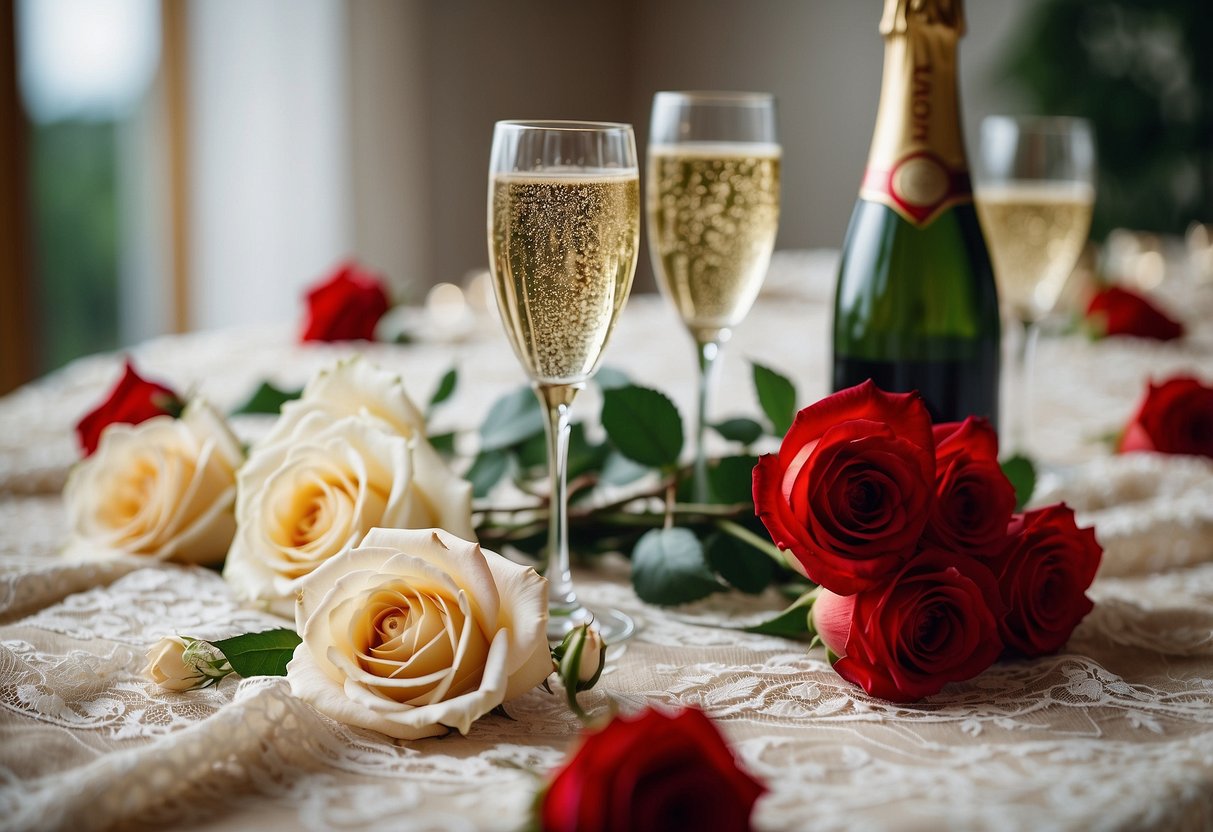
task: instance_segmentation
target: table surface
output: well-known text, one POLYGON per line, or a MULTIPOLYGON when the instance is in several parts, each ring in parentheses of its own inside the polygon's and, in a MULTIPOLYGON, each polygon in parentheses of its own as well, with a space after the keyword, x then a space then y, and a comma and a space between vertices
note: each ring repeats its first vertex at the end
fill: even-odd
MULTIPOLYGON (((1032 450, 1048 469, 1036 501, 1067 500, 1098 533, 1106 558, 1091 593, 1098 604, 1060 654, 1003 664, 914 706, 892 705, 870 698, 832 673, 821 650, 732 628, 779 607, 778 598, 723 595, 672 610, 645 606, 630 591, 623 562, 611 559, 575 570, 583 598, 618 605, 643 624, 586 700, 592 708, 696 705, 716 719, 745 765, 771 787, 754 815, 761 829, 1213 829, 1213 464, 1205 460, 1141 454, 1113 458, 1101 438, 1128 419, 1148 379, 1185 371, 1213 380, 1213 284, 1175 278, 1159 288, 1160 298, 1189 323, 1190 336, 1173 344, 1053 335, 1040 345, 1032 450)), ((264 613, 239 608, 216 573, 206 569, 132 563, 71 563, 59 555, 67 530, 59 491, 76 454, 71 426, 117 379, 121 358, 91 356, 0 400, 0 829, 137 827, 517 829, 542 775, 561 762, 580 727, 559 699, 538 689, 476 724, 469 734, 406 744, 336 724, 292 697, 283 679, 228 680, 214 689, 182 695, 162 691, 140 675, 145 648, 162 635, 180 633, 213 638, 282 624, 264 613)), ((494 321, 488 318, 462 342, 401 346, 298 344, 290 327, 199 333, 147 342, 132 351, 141 369, 230 409, 266 377, 285 387, 301 385, 314 371, 355 350, 401 373, 414 399, 425 400, 452 363, 462 371, 457 396, 438 412, 433 431, 477 426, 494 397, 525 381, 494 321)), ((713 417, 757 413, 746 361, 761 361, 792 376, 805 403, 825 394, 832 254, 815 252, 778 254, 762 298, 726 349, 713 417)), ((625 310, 605 361, 666 392, 689 414, 694 395, 693 352, 672 312, 655 296, 637 296, 625 310)), ((233 425, 245 438, 265 429, 265 418, 241 417, 233 425)), ((577 409, 595 413, 592 389, 577 409)))

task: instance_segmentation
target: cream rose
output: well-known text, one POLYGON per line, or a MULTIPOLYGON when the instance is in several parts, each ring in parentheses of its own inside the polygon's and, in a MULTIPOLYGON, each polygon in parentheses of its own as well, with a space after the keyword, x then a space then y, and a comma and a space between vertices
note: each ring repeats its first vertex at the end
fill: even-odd
POLYGON ((358 548, 325 563, 301 581, 296 605, 296 625, 301 639, 286 672, 293 693, 335 720, 408 740, 437 736, 454 729, 465 735, 476 718, 541 684, 553 669, 546 636, 548 582, 531 570, 440 530, 373 529, 358 548))
POLYGON ((427 446, 425 417, 406 393, 400 376, 377 367, 359 355, 342 361, 332 368, 320 371, 307 384, 300 398, 283 405, 280 417, 271 430, 254 448, 254 455, 264 449, 284 441, 295 441, 299 438, 301 425, 310 415, 312 426, 322 426, 348 416, 366 414, 379 420, 391 431, 409 439, 419 439, 427 446), (316 419, 314 414, 322 414, 327 419, 316 419))
POLYGON ((174 691, 186 691, 201 687, 206 681, 206 677, 194 664, 185 662, 185 653, 190 644, 178 636, 165 636, 154 644, 147 652, 148 663, 143 672, 145 676, 163 688, 174 691))
POLYGON ((235 532, 236 471, 243 460, 242 448, 220 415, 202 400, 191 401, 179 419, 161 415, 137 425, 113 424, 104 429, 97 452, 75 466, 63 491, 72 535, 67 552, 70 556, 92 559, 130 555, 188 563, 208 564, 222 561, 235 532))
POLYGON ((206 642, 182 636, 165 636, 149 648, 146 655, 148 663, 143 670, 144 675, 165 690, 180 692, 208 687, 217 683, 232 672, 231 666, 219 651, 206 642))
POLYGON ((272 610, 289 617, 301 579, 326 561, 357 545, 372 527, 447 528, 456 533, 471 533, 470 508, 466 500, 466 483, 447 474, 444 465, 415 452, 417 439, 408 439, 391 431, 379 420, 365 413, 330 422, 327 414, 313 412, 301 418, 292 437, 255 453, 238 475, 237 519, 239 527, 224 569, 224 576, 244 600, 267 602, 272 610))

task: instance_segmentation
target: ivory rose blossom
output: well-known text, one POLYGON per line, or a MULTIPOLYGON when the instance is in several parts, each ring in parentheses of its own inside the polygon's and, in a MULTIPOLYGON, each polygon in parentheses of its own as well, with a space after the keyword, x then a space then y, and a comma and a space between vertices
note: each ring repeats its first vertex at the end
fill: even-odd
POLYGON ((248 463, 240 472, 237 511, 239 526, 223 575, 242 598, 267 602, 277 613, 289 615, 299 580, 320 564, 357 544, 371 527, 442 528, 461 538, 475 538, 471 518, 471 484, 454 474, 425 438, 425 418, 407 395, 400 377, 355 357, 317 374, 307 385, 300 399, 286 403, 272 431, 255 446, 248 463))
POLYGON ((392 432, 371 415, 349 416, 330 423, 322 413, 311 413, 298 424, 297 441, 281 442, 254 454, 238 476, 237 531, 223 574, 239 595, 248 600, 269 602, 272 609, 288 616, 301 580, 324 562, 356 546, 372 527, 413 528, 447 527, 470 533, 470 516, 466 508, 464 484, 440 468, 427 467, 415 451, 415 442, 392 432))
POLYGON ((334 422, 347 416, 364 415, 375 418, 383 430, 403 437, 411 442, 413 461, 413 483, 422 503, 431 507, 430 515, 424 526, 442 528, 467 540, 476 537, 471 520, 472 484, 454 474, 426 438, 426 419, 407 394, 400 376, 377 367, 361 357, 353 357, 317 374, 308 384, 299 399, 285 404, 280 417, 268 435, 256 445, 252 455, 254 459, 262 452, 282 443, 297 444, 334 422))
POLYGON ((454 729, 465 735, 478 717, 540 685, 553 670, 546 634, 547 582, 532 570, 440 530, 373 529, 359 547, 322 564, 300 582, 295 623, 302 640, 286 670, 292 692, 332 719, 409 741, 439 735, 454 729))
MULTIPOLYGON (((400 375, 381 369, 359 355, 340 361, 331 368, 320 371, 307 383, 299 399, 284 403, 280 417, 269 433, 255 445, 254 453, 286 440, 297 441, 299 437, 299 424, 312 413, 325 414, 329 423, 344 417, 365 413, 379 419, 394 432, 408 439, 424 438, 426 431, 425 417, 408 395, 400 375)), ((314 421, 315 430, 326 422, 314 421)))
POLYGON ((869 381, 827 397, 799 411, 777 454, 762 455, 752 474, 755 510, 777 546, 791 553, 790 564, 809 579, 842 595, 869 589, 912 556, 929 513, 935 477, 934 442, 930 417, 920 395, 886 393, 869 381))
POLYGON ((179 419, 160 415, 136 425, 114 424, 106 429, 96 452, 73 468, 63 493, 72 534, 68 555, 91 559, 128 555, 185 563, 204 564, 221 562, 235 532, 236 471, 243 460, 242 448, 220 415, 202 400, 191 401, 179 419))

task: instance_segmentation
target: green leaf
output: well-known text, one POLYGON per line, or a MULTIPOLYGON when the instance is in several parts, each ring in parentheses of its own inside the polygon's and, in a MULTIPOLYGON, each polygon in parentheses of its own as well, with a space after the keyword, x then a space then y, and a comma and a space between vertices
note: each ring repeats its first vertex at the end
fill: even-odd
POLYGON ((293 654, 295 647, 302 642, 296 632, 286 627, 241 635, 210 643, 226 657, 234 671, 244 678, 259 676, 286 676, 286 666, 293 654))
POLYGON ((630 386, 631 382, 627 374, 623 371, 617 368, 609 366, 603 366, 598 369, 594 377, 594 381, 601 390, 615 389, 616 388, 630 386))
POLYGON ((783 436, 791 426, 796 412, 796 392, 793 383, 787 378, 771 369, 757 363, 752 363, 754 385, 760 406, 770 422, 775 435, 783 436))
POLYGON ((450 398, 456 389, 458 381, 458 372, 457 368, 453 367, 445 373, 431 397, 427 408, 427 412, 450 398))
POLYGON ((753 470, 757 462, 757 457, 748 454, 721 458, 709 470, 708 479, 713 496, 717 502, 725 504, 751 503, 753 499, 753 470))
POLYGON ((283 390, 276 387, 268 381, 263 381, 257 389, 245 403, 231 413, 232 415, 251 414, 279 414, 282 404, 298 398, 302 395, 302 390, 283 390))
POLYGON ((603 392, 602 423, 612 444, 624 455, 636 462, 658 468, 676 466, 684 441, 682 419, 674 403, 659 391, 632 385, 625 387, 608 389, 603 392))
POLYGON ((773 618, 754 626, 743 628, 747 632, 778 636, 787 638, 808 640, 817 636, 811 621, 811 609, 818 590, 814 588, 800 597, 787 608, 773 618))
POLYGON ((620 486, 629 484, 649 474, 652 469, 631 460, 617 451, 609 450, 603 463, 600 476, 601 481, 610 485, 620 486))
MULTIPOLYGON (((593 444, 587 438, 584 424, 579 422, 572 424, 570 430, 567 475, 570 480, 587 471, 600 467, 607 456, 608 448, 605 443, 593 444)), ((517 458, 524 476, 534 478, 546 475, 548 469, 546 436, 541 433, 520 444, 517 449, 517 458)))
POLYGON ((503 450, 482 450, 475 458, 472 465, 464 476, 469 481, 473 484, 473 497, 482 498, 487 496, 495 485, 505 476, 510 466, 510 454, 503 450))
POLYGON ((706 565, 702 544, 692 532, 683 528, 651 529, 641 537, 632 553, 632 581, 638 596, 646 602, 661 605, 681 604, 702 598, 723 588, 706 565))
POLYGON ((709 426, 727 440, 736 442, 747 446, 757 441, 764 434, 764 428, 760 423, 752 419, 738 416, 709 426))
POLYGON ((758 594, 768 587, 774 579, 776 572, 775 565, 767 554, 729 535, 714 534, 706 541, 704 549, 706 561, 728 583, 742 592, 758 594))
POLYGON ((534 392, 528 387, 521 387, 497 399, 480 428, 481 449, 485 451, 497 450, 513 446, 530 438, 544 430, 544 418, 540 403, 534 392))
POLYGON ((455 453, 455 448, 456 432, 448 432, 446 433, 438 434, 427 437, 432 447, 445 457, 452 457, 455 453))
POLYGON ((1035 489, 1037 476, 1035 467, 1030 458, 1017 454, 1001 462, 1001 466, 1004 474, 1014 487, 1016 499, 1016 512, 1021 511, 1030 499, 1035 489))

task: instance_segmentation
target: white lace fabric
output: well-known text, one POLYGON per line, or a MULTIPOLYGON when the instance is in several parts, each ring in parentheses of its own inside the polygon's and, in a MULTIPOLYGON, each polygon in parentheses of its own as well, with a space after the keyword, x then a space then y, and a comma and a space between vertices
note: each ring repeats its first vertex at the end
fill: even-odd
MULTIPOLYGON (((759 829, 1195 830, 1213 828, 1213 462, 1151 455, 1109 456, 1096 438, 1124 422, 1149 376, 1211 371, 1213 348, 1207 326, 1177 345, 1056 338, 1044 342, 1038 379, 1036 451, 1050 466, 1037 501, 1066 500, 1096 527, 1106 558, 1091 593, 1097 605, 1059 655, 1002 663, 915 706, 890 705, 867 696, 832 673, 821 650, 736 629, 779 608, 779 598, 727 594, 668 611, 638 602, 617 559, 574 570, 585 600, 623 607, 643 624, 636 637, 612 655, 607 674, 585 700, 590 708, 696 705, 718 721, 745 766, 770 786, 754 816, 759 829)), ((292 697, 283 679, 226 680, 216 688, 184 694, 163 691, 141 676, 145 649, 162 635, 178 633, 215 638, 284 624, 283 620, 238 606, 215 571, 139 562, 72 564, 58 557, 67 529, 58 490, 75 455, 70 426, 118 376, 119 357, 92 357, 0 400, 0 829, 212 828, 410 830, 519 829, 536 788, 573 747, 580 726, 557 696, 536 690, 475 724, 470 733, 406 744, 337 724, 292 697)), ((784 256, 774 286, 791 287, 801 272, 810 291, 761 301, 726 352, 718 417, 756 412, 744 357, 791 372, 805 402, 826 392, 827 314, 816 257, 784 256)), ((222 406, 234 406, 264 377, 292 387, 351 347, 297 345, 287 327, 167 338, 134 351, 139 367, 182 388, 196 386, 222 406)), ((453 361, 461 368, 460 388, 435 428, 476 426, 494 397, 524 380, 490 320, 482 334, 463 344, 364 347, 374 360, 400 369, 413 396, 423 400, 453 361)), ((694 398, 690 343, 654 344, 652 332, 678 331, 672 314, 658 299, 637 297, 629 304, 606 359, 642 382, 670 391, 686 414, 694 398)), ((1208 308, 1210 287, 1189 286, 1184 308, 1208 308)), ((264 419, 236 423, 245 437, 264 429, 264 419)))

